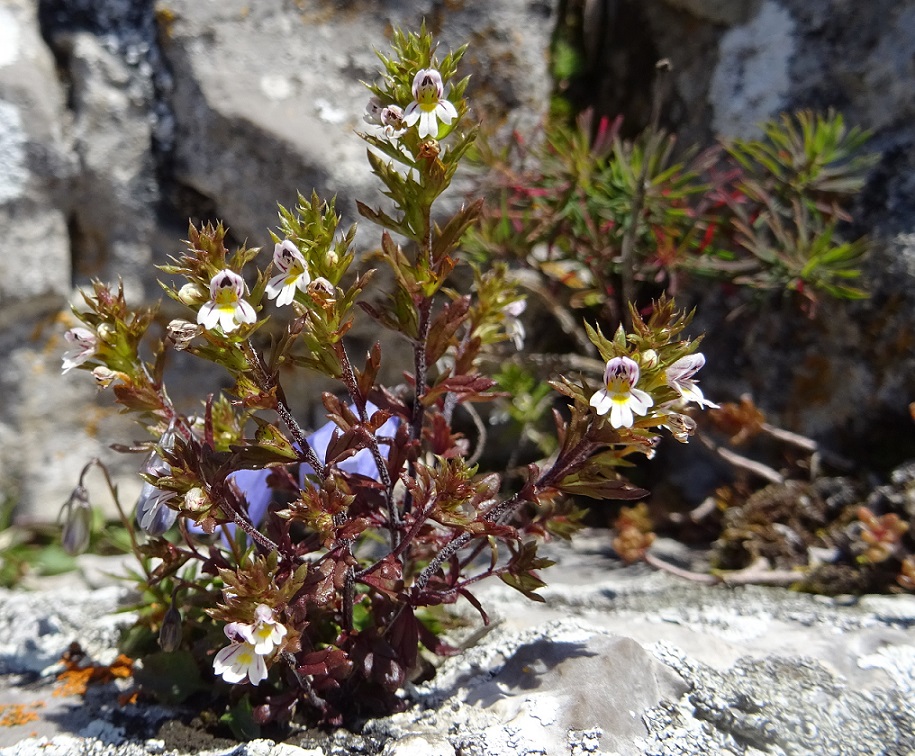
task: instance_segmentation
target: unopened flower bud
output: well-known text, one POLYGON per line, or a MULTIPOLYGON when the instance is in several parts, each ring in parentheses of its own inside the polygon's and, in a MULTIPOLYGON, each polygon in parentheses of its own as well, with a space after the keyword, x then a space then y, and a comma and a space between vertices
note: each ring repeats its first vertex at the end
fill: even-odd
POLYGON ((107 323, 102 323, 97 327, 96 332, 99 339, 106 344, 111 345, 115 345, 117 338, 117 333, 115 327, 107 323))
POLYGON ((291 335, 296 336, 302 332, 307 324, 307 319, 303 317, 299 317, 289 322, 288 331, 291 335))
POLYGON ((212 503, 204 490, 199 487, 195 487, 186 492, 184 499, 184 505, 183 510, 192 513, 196 513, 205 511, 211 508, 212 503))
POLYGON ((650 370, 656 367, 659 363, 659 357, 656 351, 652 349, 648 349, 640 353, 640 362, 643 370, 650 370))
POLYGON ((177 497, 177 493, 174 491, 161 489, 146 481, 141 490, 136 506, 136 519, 139 526, 150 536, 157 537, 165 533, 174 523, 177 518, 177 511, 168 506, 168 502, 177 497))
POLYGON ((178 292, 178 300, 189 306, 198 306, 209 299, 208 292, 197 284, 191 283, 186 283, 178 292))
MULTIPOLYGON (((137 524, 148 534, 154 537, 161 536, 172 526, 177 518, 177 511, 168 506, 168 502, 176 498, 178 494, 174 491, 161 489, 146 480, 142 488, 135 507, 137 524)), ((171 475, 171 468, 160 456, 157 451, 153 451, 146 460, 141 472, 158 478, 171 475)), ((170 448, 173 441, 173 432, 170 426, 160 440, 160 445, 163 449, 170 448)))
POLYGON ((172 343, 176 350, 183 351, 188 347, 192 339, 198 335, 202 329, 201 326, 182 319, 174 319, 167 325, 167 338, 172 343))
POLYGON ((173 652, 179 648, 182 640, 182 619, 180 613, 173 602, 164 616, 158 637, 158 642, 161 649, 165 652, 173 652))
POLYGON ((75 556, 84 552, 89 545, 91 530, 91 508, 88 498, 88 493, 84 486, 78 485, 73 491, 60 513, 65 516, 61 539, 63 548, 70 556, 75 556))

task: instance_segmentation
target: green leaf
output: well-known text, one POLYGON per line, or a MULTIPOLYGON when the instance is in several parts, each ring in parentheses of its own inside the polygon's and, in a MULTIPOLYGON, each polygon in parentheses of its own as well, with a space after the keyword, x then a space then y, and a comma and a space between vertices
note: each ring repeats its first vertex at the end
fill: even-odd
POLYGON ((220 723, 229 728, 235 738, 241 741, 249 741, 260 737, 262 727, 255 721, 253 707, 248 696, 246 695, 220 717, 220 723))
POLYGON ((189 650, 179 650, 171 653, 159 652, 143 657, 142 664, 134 672, 134 678, 146 692, 151 694, 164 704, 180 704, 195 693, 210 689, 211 685, 206 685, 201 678, 197 662, 189 650))
POLYGON ((35 568, 43 575, 57 575, 72 571, 77 565, 73 556, 67 554, 61 546, 57 544, 50 544, 37 551, 31 560, 35 568))

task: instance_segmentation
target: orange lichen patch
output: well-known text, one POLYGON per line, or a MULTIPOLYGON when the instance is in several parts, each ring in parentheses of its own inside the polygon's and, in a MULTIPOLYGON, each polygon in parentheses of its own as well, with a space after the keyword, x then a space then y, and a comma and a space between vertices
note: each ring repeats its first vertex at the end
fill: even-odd
POLYGON ((95 665, 79 666, 77 661, 64 659, 66 669, 58 675, 58 685, 53 694, 56 697, 61 697, 84 694, 89 684, 94 683, 106 683, 118 678, 130 677, 132 673, 132 660, 121 653, 111 665, 95 665))
POLYGON ((16 704, 0 705, 0 726, 5 727, 13 727, 23 725, 38 720, 39 716, 36 711, 44 706, 44 703, 39 701, 29 705, 21 704, 16 704))

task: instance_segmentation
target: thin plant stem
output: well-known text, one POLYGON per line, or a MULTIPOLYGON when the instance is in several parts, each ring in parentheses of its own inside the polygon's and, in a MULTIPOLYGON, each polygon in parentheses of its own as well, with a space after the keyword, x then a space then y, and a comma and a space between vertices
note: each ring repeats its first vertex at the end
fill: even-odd
MULTIPOLYGON (((392 549, 396 549, 400 540, 401 517, 393 498, 393 484, 387 467, 387 463, 381 452, 378 437, 373 433, 368 435, 367 441, 378 472, 379 478, 385 489, 384 495, 386 508, 388 513, 388 522, 392 549)), ((337 355, 340 360, 344 382, 356 407, 360 420, 364 424, 368 422, 366 407, 366 398, 359 389, 358 383, 347 351, 343 342, 338 342, 336 346, 337 355)))
POLYGON ((309 443, 304 431, 298 423, 289 408, 289 404, 282 386, 272 373, 268 371, 261 356, 247 340, 241 345, 249 363, 255 371, 263 390, 275 390, 276 402, 276 411, 285 426, 293 437, 294 442, 299 446, 300 452, 311 467, 322 479, 327 477, 327 467, 321 462, 309 443))

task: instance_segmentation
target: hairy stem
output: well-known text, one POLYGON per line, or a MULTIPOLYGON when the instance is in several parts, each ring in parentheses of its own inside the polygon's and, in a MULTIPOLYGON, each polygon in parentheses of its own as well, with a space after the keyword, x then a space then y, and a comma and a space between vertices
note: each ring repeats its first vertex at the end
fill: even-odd
MULTIPOLYGON (((393 486, 387 466, 387 462, 381 452, 379 442, 375 434, 371 432, 367 439, 380 479, 385 489, 384 495, 388 518, 388 524, 392 549, 396 549, 400 541, 400 529, 403 523, 393 498, 393 486)), ((361 422, 364 424, 368 422, 366 407, 367 400, 360 390, 358 384, 352 364, 345 346, 342 342, 338 342, 335 346, 342 368, 344 382, 356 408, 361 422)))
POLYGON ((269 552, 276 552, 291 561, 295 561, 294 557, 280 550, 279 545, 260 532, 242 512, 235 495, 228 482, 224 480, 223 482, 210 488, 210 493, 215 499, 226 516, 231 518, 234 523, 244 531, 246 535, 269 552))
POLYGON ((325 479, 327 473, 326 467, 319 459, 307 440, 305 433, 292 414, 282 386, 276 378, 274 374, 268 371, 261 355, 247 341, 242 344, 242 348, 257 377, 260 388, 265 391, 275 391, 277 413, 298 446, 303 457, 318 475, 325 479))
MULTIPOLYGON (((434 298, 430 296, 422 299, 417 305, 418 325, 418 333, 414 345, 414 371, 415 389, 410 428, 410 438, 417 441, 421 439, 425 413, 425 408, 422 401, 428 389, 428 377, 426 349, 431 325, 431 314, 434 298)), ((431 202, 424 207, 425 239, 419 254, 424 257, 429 270, 433 269, 432 247, 433 239, 431 212, 431 202)), ((404 498, 403 513, 408 514, 412 506, 412 498, 408 491, 404 498)), ((411 461, 408 467, 408 474, 412 479, 415 474, 415 462, 411 461)))
MULTIPOLYGON (((567 475, 591 453, 593 445, 586 436, 571 449, 561 454, 552 467, 541 474, 537 481, 530 488, 530 492, 524 496, 519 492, 494 506, 485 513, 484 518, 487 522, 500 523, 506 521, 527 501, 535 500, 540 493, 567 475)), ((444 546, 416 578, 413 588, 414 594, 422 591, 439 568, 458 551, 473 539, 470 533, 465 532, 456 536, 444 546)))

